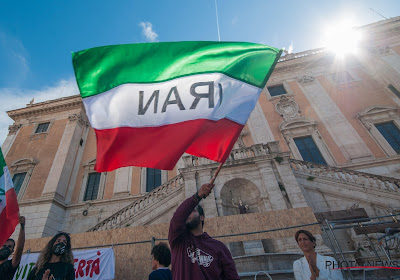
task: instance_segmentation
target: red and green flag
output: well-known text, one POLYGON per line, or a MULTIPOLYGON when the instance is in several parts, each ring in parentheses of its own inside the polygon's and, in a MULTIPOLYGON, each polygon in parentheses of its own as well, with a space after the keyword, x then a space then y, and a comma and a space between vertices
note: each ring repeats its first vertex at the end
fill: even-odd
POLYGON ((0 248, 4 244, 14 231, 19 222, 19 208, 17 200, 17 196, 15 191, 13 185, 10 174, 3 156, 1 149, 0 150, 0 248))
POLYGON ((126 166, 139 166, 172 170, 184 152, 220 162, 225 161, 256 103, 281 54, 279 49, 259 44, 240 42, 202 42, 191 42, 147 43, 98 47, 73 53, 73 63, 76 79, 89 120, 96 133, 97 145, 96 171, 103 172, 126 166))

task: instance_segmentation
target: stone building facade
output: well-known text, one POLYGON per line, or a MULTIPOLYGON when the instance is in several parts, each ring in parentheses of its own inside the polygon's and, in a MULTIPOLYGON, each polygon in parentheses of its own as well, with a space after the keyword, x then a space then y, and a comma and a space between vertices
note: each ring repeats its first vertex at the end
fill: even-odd
MULTIPOLYGON (((400 17, 357 28, 365 35, 358 53, 341 58, 323 48, 283 56, 278 63, 256 106, 215 183, 214 192, 203 203, 207 217, 239 215, 239 199, 253 213, 308 207, 315 213, 363 208, 371 218, 400 210, 400 114, 400 17)), ((27 217, 27 239, 50 236, 61 230, 73 233, 163 223, 167 223, 181 201, 190 196, 203 184, 209 182, 218 165, 214 162, 185 154, 172 171, 162 171, 136 167, 126 167, 110 172, 98 174, 94 169, 96 158, 96 136, 88 122, 80 97, 72 96, 35 104, 7 112, 14 122, 2 147, 6 160, 17 186, 21 213, 27 217)), ((295 252, 299 250, 292 240, 284 239, 260 240, 233 243, 229 245, 235 256, 261 254, 272 252, 295 252)), ((337 234, 345 250, 356 250, 365 242, 348 229, 337 234)), ((322 245, 320 250, 329 250, 322 245)))

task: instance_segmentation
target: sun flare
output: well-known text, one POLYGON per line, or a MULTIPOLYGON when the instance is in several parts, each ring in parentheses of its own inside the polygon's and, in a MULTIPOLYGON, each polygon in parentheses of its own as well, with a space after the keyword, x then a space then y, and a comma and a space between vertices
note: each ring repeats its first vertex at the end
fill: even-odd
POLYGON ((325 34, 325 40, 324 44, 330 51, 334 52, 338 55, 344 55, 349 53, 353 53, 353 54, 357 53, 359 42, 362 37, 360 31, 354 28, 351 22, 340 22, 342 23, 333 24, 326 29, 325 34))

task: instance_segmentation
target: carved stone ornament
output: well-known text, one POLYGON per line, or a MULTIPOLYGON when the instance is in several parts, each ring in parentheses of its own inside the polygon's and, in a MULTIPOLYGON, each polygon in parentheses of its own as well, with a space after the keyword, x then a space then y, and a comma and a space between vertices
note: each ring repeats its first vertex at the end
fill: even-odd
POLYGON ((381 56, 389 55, 391 51, 390 47, 388 46, 384 46, 382 47, 373 47, 369 49, 369 52, 373 55, 380 57, 381 56))
POLYGON ((11 125, 8 127, 9 133, 10 134, 15 134, 22 125, 20 124, 13 124, 15 125, 11 125))
POLYGON ((69 116, 68 119, 71 122, 77 121, 80 125, 88 127, 89 123, 86 117, 87 116, 85 116, 81 114, 73 114, 69 116))
POLYGON ((297 80, 300 84, 304 85, 308 85, 314 83, 315 81, 315 77, 307 75, 305 75, 303 76, 298 78, 297 80))
POLYGON ((281 96, 280 100, 276 105, 276 111, 283 117, 285 121, 295 119, 300 117, 299 111, 299 107, 296 102, 292 99, 290 99, 285 96, 281 96))

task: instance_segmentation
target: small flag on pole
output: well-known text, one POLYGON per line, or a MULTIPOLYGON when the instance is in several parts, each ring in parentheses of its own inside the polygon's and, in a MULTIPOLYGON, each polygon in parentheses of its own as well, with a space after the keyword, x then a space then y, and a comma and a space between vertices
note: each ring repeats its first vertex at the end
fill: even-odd
POLYGON ((0 150, 0 246, 5 243, 10 236, 11 236, 19 222, 19 208, 17 200, 17 196, 13 187, 13 183, 11 179, 10 174, 5 162, 1 149, 0 150))
POLYGON ((77 82, 89 120, 97 136, 97 151, 96 170, 100 172, 109 171, 126 166, 138 166, 172 170, 184 152, 220 162, 225 161, 256 103, 260 94, 281 54, 281 50, 260 44, 237 42, 170 42, 168 43, 149 43, 98 47, 73 53, 73 64, 77 82))

